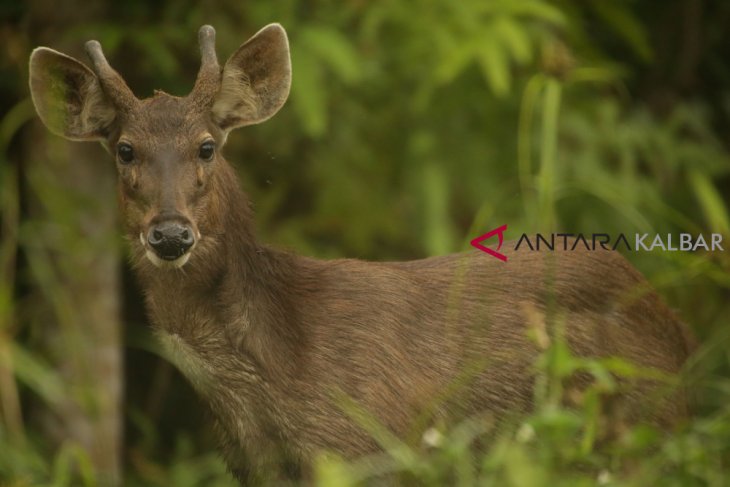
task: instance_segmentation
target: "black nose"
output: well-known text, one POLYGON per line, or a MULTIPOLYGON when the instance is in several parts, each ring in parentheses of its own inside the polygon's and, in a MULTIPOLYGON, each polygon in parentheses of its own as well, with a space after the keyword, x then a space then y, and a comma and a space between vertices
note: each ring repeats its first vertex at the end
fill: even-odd
POLYGON ((177 222, 163 222, 153 226, 149 231, 147 237, 147 241, 161 259, 172 261, 184 255, 192 246, 194 242, 193 232, 191 227, 177 222))

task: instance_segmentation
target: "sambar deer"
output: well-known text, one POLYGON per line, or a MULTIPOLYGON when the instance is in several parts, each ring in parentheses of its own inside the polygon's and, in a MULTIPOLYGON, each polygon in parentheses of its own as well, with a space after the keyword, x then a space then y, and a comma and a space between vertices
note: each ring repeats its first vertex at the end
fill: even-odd
MULTIPOLYGON (((346 396, 397 435, 405 436, 416 417, 429 407, 435 422, 486 411, 498 421, 510 414, 529 411, 533 402, 534 361, 540 350, 528 337, 528 323, 543 320, 552 308, 563 318, 565 336, 575 355, 619 358, 676 375, 691 351, 692 337, 639 273, 615 251, 506 252, 509 262, 503 262, 476 251, 409 262, 366 262, 358 260, 317 260, 263 246, 256 238, 250 204, 221 150, 231 129, 268 120, 280 109, 290 92, 291 68, 287 36, 281 25, 271 23, 248 40, 220 67, 216 58, 213 27, 204 26, 198 31, 202 62, 192 93, 181 98, 158 92, 140 101, 108 63, 97 41, 85 44, 93 68, 45 46, 35 49, 30 59, 30 88, 37 113, 51 131, 72 140, 98 140, 115 154, 119 183, 119 201, 131 247, 133 265, 144 292, 150 318, 167 349, 212 410, 226 462, 239 481, 306 476, 315 454, 328 450, 350 458, 379 449, 378 444, 342 406, 346 396), (434 398, 463 377, 464 370, 476 363, 482 364, 452 400, 433 403, 434 398)), ((621 395, 627 417, 667 426, 687 413, 686 400, 681 390, 657 396, 656 382, 647 381, 621 395)))

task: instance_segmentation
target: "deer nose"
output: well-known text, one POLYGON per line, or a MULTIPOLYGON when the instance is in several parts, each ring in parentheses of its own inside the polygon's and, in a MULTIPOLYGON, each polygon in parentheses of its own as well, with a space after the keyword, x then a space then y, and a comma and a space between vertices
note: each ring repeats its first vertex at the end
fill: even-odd
POLYGON ((185 254, 191 248, 194 243, 193 231, 191 227, 177 222, 163 222, 154 226, 148 231, 147 240, 149 244, 158 256, 162 259, 170 261, 175 260, 185 254))

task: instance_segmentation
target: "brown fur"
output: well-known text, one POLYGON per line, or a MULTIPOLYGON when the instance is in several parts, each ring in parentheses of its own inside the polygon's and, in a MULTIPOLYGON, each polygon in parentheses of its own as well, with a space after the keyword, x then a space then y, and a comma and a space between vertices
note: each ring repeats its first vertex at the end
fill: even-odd
MULTIPOLYGON (((446 421, 487 410, 498 420, 531 409, 534 377, 533 365, 540 347, 527 338, 529 328, 542 327, 545 341, 552 322, 565 321, 567 339, 575 353, 584 356, 617 356, 673 374, 678 373, 692 348, 690 335, 637 271, 615 251, 508 252, 507 264, 476 251, 410 262, 378 263, 346 259, 323 261, 285 253, 260 244, 255 238, 249 202, 239 187, 235 173, 218 152, 210 163, 196 158, 201 142, 212 137, 219 150, 231 128, 261 121, 277 111, 289 90, 288 46, 282 29, 269 27, 233 54, 219 78, 213 70, 198 78, 194 93, 183 99, 161 93, 118 110, 113 128, 78 134, 78 123, 72 124, 76 138, 98 138, 113 149, 121 140, 134 146, 135 162, 119 165, 121 209, 132 247, 132 260, 142 286, 151 320, 171 356, 212 409, 227 463, 242 482, 257 477, 300 476, 318 451, 330 450, 350 458, 377 450, 377 444, 343 408, 341 397, 349 397, 395 434, 406 437, 419 414, 433 407, 431 422, 446 421), (156 219, 172 217, 191 223, 197 238, 187 263, 181 268, 158 268, 145 257, 148 248, 139 239, 156 219), (458 382, 463 383, 449 399, 435 404, 434 399, 458 382), (199 95, 207 89, 215 96, 199 95)), ((667 425, 686 414, 686 401, 680 392, 655 396, 656 384, 648 381, 621 396, 627 418, 667 425)), ((34 100, 44 100, 47 75, 70 65, 67 57, 55 59, 45 50, 30 62, 34 100)), ((80 84, 68 86, 64 93, 99 85, 88 71, 73 65, 69 68, 88 76, 80 84)), ((45 104, 36 102, 38 112, 54 131, 68 135, 67 125, 49 123, 45 104)), ((64 120, 76 113, 63 113, 64 120)))

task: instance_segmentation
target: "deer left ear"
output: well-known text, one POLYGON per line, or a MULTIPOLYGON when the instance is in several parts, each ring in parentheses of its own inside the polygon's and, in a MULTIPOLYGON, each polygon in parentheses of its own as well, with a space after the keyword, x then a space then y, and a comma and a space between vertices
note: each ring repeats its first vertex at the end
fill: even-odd
POLYGON ((220 88, 214 100, 212 108, 213 121, 225 132, 238 127, 260 123, 271 117, 281 108, 288 96, 291 83, 291 64, 287 34, 280 24, 269 24, 244 43, 228 60, 223 69, 220 88))
POLYGON ((33 103, 41 119, 51 132, 73 140, 102 140, 108 135, 117 115, 116 110, 103 92, 97 76, 81 62, 49 48, 40 47, 34 50, 30 58, 29 81, 33 103))

